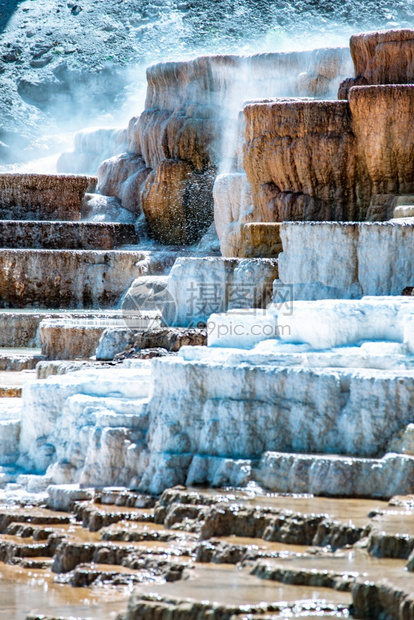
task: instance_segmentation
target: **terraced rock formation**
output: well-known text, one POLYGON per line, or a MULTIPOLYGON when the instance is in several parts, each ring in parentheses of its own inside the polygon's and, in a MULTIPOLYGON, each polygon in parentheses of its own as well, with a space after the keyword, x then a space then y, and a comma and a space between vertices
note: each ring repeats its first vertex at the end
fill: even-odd
MULTIPOLYGON (((67 600, 69 587, 83 588, 84 596, 91 592, 107 594, 101 601, 89 604, 89 614, 98 614, 113 600, 126 618, 151 617, 155 613, 164 619, 172 613, 180 620, 195 617, 220 619, 248 614, 253 617, 289 615, 296 617, 318 613, 318 617, 347 618, 350 611, 357 617, 371 617, 375 612, 398 618, 398 607, 404 607, 405 618, 411 618, 411 575, 404 570, 413 542, 403 551, 399 541, 405 528, 401 520, 412 518, 412 499, 393 498, 389 503, 366 500, 341 500, 277 496, 237 490, 204 492, 180 487, 168 490, 158 499, 119 489, 94 490, 63 486, 51 488, 36 508, 9 507, 0 514, 0 562, 0 573, 7 580, 29 571, 44 582, 52 572, 67 600), (388 532, 388 546, 380 552, 376 539, 383 528, 388 532), (125 585, 136 586, 126 610, 128 595, 125 585)), ((32 609, 31 619, 49 611, 45 601, 42 608, 32 609)), ((33 586, 33 601, 38 600, 37 586, 33 586)))
MULTIPOLYGON (((235 56, 219 56, 201 57, 192 61, 158 64, 147 69, 147 95, 144 113, 129 122, 127 141, 127 152, 104 162, 98 172, 98 192, 118 199, 123 207, 135 213, 144 213, 151 233, 160 243, 186 244, 196 242, 213 222, 213 202, 212 191, 219 164, 231 165, 237 122, 237 114, 243 100, 260 96, 292 95, 333 96, 340 79, 349 71, 349 52, 345 47, 301 52, 262 54, 249 57, 235 56)), ((71 170, 63 167, 71 159, 67 158, 61 161, 61 169, 71 170)))

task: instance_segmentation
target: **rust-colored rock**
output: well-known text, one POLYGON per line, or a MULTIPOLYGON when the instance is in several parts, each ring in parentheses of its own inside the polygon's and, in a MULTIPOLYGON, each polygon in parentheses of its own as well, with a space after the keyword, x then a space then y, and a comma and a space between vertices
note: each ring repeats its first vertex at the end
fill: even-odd
POLYGON ((0 215, 2 219, 62 220, 79 220, 81 212, 83 199, 86 192, 93 191, 96 184, 96 178, 92 177, 76 175, 31 174, 20 174, 5 173, 0 175, 0 215))
MULTIPOLYGON (((298 96, 298 94, 333 97, 340 80, 350 72, 350 56, 347 47, 299 52, 260 54, 249 57, 235 56, 204 56, 190 61, 155 64, 147 70, 147 95, 145 109, 140 118, 134 117, 129 123, 127 139, 128 153, 104 163, 99 172, 99 192, 117 197, 126 209, 138 213, 142 208, 147 218, 152 235, 160 242, 181 244, 196 242, 212 222, 212 186, 217 166, 226 156, 233 157, 233 142, 232 127, 245 100, 271 95, 298 96)), ((232 240, 229 239, 228 255, 234 254, 232 240)))
POLYGON ((272 221, 379 221, 392 217, 396 195, 410 194, 414 192, 414 130, 411 123, 414 113, 414 85, 353 86, 349 92, 349 101, 331 101, 256 102, 245 106, 246 137, 244 166, 253 192, 253 221, 272 221))
POLYGON ((41 322, 39 329, 42 342, 42 354, 49 360, 71 360, 80 358, 85 359, 89 358, 94 355, 101 335, 105 328, 104 326, 91 325, 86 322, 82 326, 82 320, 78 320, 76 325, 70 321, 49 319, 41 322))
POLYGON ((350 40, 351 53, 355 68, 355 77, 365 77, 367 84, 408 84, 414 82, 414 29, 403 29, 401 30, 390 30, 353 35, 350 40))
POLYGON ((255 103, 246 106, 244 112, 246 120, 246 141, 244 155, 244 166, 253 191, 253 202, 257 221, 310 220, 339 220, 360 219, 365 196, 358 174, 355 139, 352 129, 352 121, 348 103, 343 101, 296 101, 291 102, 255 103))
POLYGON ((358 157, 361 166, 366 167, 371 185, 371 194, 398 194, 411 193, 414 189, 414 128, 412 122, 414 111, 414 85, 390 85, 386 86, 371 86, 352 88, 349 94, 349 103, 352 116, 352 125, 357 141, 358 157))
POLYGON ((357 34, 352 36, 350 40, 350 48, 355 70, 355 76, 344 80, 340 85, 338 93, 338 99, 348 99, 350 89, 354 86, 400 84, 409 84, 414 82, 414 30, 409 29, 390 30, 357 34))
POLYGON ((212 190, 214 176, 211 172, 201 173, 194 172, 192 167, 188 162, 173 160, 164 160, 148 177, 142 197, 142 206, 152 235, 162 243, 169 244, 183 244, 195 242, 211 223, 213 218, 212 190))
POLYGON ((145 110, 134 127, 134 131, 138 134, 140 151, 147 165, 154 168, 166 159, 179 159, 190 163, 196 171, 201 171, 210 166, 216 158, 216 152, 220 131, 220 125, 219 110, 212 106, 194 104, 172 112, 156 109, 145 110))

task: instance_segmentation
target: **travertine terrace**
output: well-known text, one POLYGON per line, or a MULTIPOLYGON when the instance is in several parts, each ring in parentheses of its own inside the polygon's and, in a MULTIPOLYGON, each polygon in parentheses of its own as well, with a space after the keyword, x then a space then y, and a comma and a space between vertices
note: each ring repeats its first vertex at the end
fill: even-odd
POLYGON ((414 619, 414 265, 412 253, 414 229, 414 177, 412 29, 353 35, 349 48, 238 56, 205 56, 189 61, 156 64, 148 69, 146 110, 121 133, 89 133, 77 138, 74 152, 62 155, 59 165, 68 175, 0 175, 0 316, 2 353, 0 357, 0 575, 7 590, 28 571, 38 577, 32 593, 38 606, 27 618, 54 616, 102 617, 120 611, 122 620, 180 620, 295 617, 414 619), (68 173, 80 162, 88 165, 113 142, 115 156, 100 163, 97 179, 68 173), (83 588, 88 606, 72 603, 73 586, 83 588), (58 600, 55 607, 42 598, 43 583, 58 600), (109 599, 95 601, 97 591, 109 599))

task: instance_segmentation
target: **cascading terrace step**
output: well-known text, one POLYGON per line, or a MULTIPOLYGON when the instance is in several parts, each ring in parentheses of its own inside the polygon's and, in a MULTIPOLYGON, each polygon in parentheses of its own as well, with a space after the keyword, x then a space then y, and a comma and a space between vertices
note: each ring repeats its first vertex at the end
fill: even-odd
POLYGON ((101 309, 116 307, 122 295, 136 278, 143 275, 161 274, 172 265, 176 257, 175 252, 154 252, 133 250, 60 250, 20 249, 0 249, 0 308, 54 308, 69 309, 94 308, 101 309))
POLYGON ((96 177, 77 175, 18 173, 2 173, 0 177, 0 218, 4 220, 56 220, 75 221, 80 220, 85 193, 94 189, 97 181, 96 177))
POLYGON ((43 356, 40 348, 23 348, 18 347, 18 348, 9 347, 7 348, 0 348, 0 372, 20 372, 33 370, 40 361, 44 360, 44 356, 43 356))
POLYGON ((137 244, 139 241, 134 224, 75 221, 42 221, 0 220, 0 248, 29 249, 41 249, 110 250, 126 244, 137 244))
POLYGON ((129 326, 133 323, 135 330, 144 330, 156 327, 161 327, 161 316, 155 312, 137 312, 136 317, 129 314, 127 320, 122 312, 112 318, 103 316, 99 319, 94 317, 88 318, 60 318, 43 320, 40 324, 39 329, 42 346, 42 353, 47 360, 63 360, 86 359, 94 356, 103 333, 109 328, 129 330, 129 326))
POLYGON ((32 357, 36 355, 40 356, 42 343, 40 329, 40 324, 60 326, 73 329, 87 327, 92 327, 98 330, 100 334, 107 329, 127 329, 132 328, 134 333, 138 330, 148 328, 148 323, 155 327, 156 319, 150 311, 139 312, 135 314, 130 310, 126 311, 119 309, 112 310, 90 309, 63 310, 53 309, 0 309, 0 369, 6 369, 1 359, 8 357, 25 356, 32 357))
POLYGON ((259 466, 255 471, 254 476, 257 481, 267 489, 279 493, 307 493, 337 497, 356 497, 389 498, 395 495, 403 495, 408 494, 412 491, 414 484, 414 455, 389 453, 381 458, 364 458, 323 454, 304 454, 273 452, 267 452, 262 455, 259 466))

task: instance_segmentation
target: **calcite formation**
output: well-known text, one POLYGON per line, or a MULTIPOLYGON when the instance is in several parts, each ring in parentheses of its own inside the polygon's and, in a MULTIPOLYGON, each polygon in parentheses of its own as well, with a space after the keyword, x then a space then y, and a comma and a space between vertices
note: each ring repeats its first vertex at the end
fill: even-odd
POLYGON ((414 85, 392 85, 390 86, 378 86, 356 87, 351 89, 349 95, 349 104, 352 117, 352 125, 357 141, 358 158, 362 170, 367 171, 372 194, 407 194, 414 190, 414 167, 413 163, 414 141, 414 134, 411 123, 414 110, 414 85))
POLYGON ((201 57, 191 61, 156 64, 147 70, 147 95, 145 109, 141 116, 130 120, 127 138, 127 152, 103 163, 98 173, 99 180, 98 187, 99 192, 117 197, 125 208, 137 213, 144 212, 152 235, 161 242, 183 244, 195 242, 209 226, 213 219, 212 189, 218 166, 227 156, 231 158, 238 112, 244 99, 267 95, 291 95, 332 96, 340 77, 349 71, 349 52, 345 47, 302 52, 262 54, 249 57, 233 56, 201 57))
POLYGON ((350 88, 354 85, 403 84, 409 84, 414 82, 413 52, 414 42, 414 30, 409 29, 363 33, 351 36, 350 43, 350 48, 355 70, 355 77, 348 80, 340 86, 339 98, 346 98, 350 88))
POLYGON ((227 259, 212 257, 202 258, 179 258, 175 263, 168 278, 167 293, 169 302, 163 307, 163 317, 167 324, 178 326, 194 326, 205 323, 210 315, 214 312, 222 312, 232 308, 264 308, 271 299, 273 282, 277 278, 278 272, 277 261, 270 259, 227 259))
POLYGON ((139 251, 65 250, 6 250, 0 250, 0 306, 4 308, 23 308, 27 307, 46 308, 112 308, 117 304, 123 293, 136 277, 147 273, 146 254, 139 251))
POLYGON ((244 105, 245 131, 243 172, 240 162, 240 139, 236 147, 237 169, 218 178, 214 190, 215 218, 223 254, 227 256, 245 256, 246 247, 240 248, 240 228, 245 223, 254 222, 309 221, 384 221, 393 216, 393 207, 398 199, 413 192, 414 172, 412 168, 413 138, 410 131, 414 99, 412 51, 414 30, 403 30, 361 34, 351 37, 351 52, 355 69, 355 77, 344 81, 339 90, 339 101, 289 100, 285 98, 256 100, 244 105))
POLYGON ((34 382, 24 387, 18 463, 58 483, 79 482, 85 485, 108 484, 130 485, 155 494, 174 484, 246 485, 254 479, 273 491, 301 493, 308 487, 313 493, 384 497, 409 492, 413 485, 414 461, 408 438, 412 424, 413 360, 414 343, 412 339, 413 309, 411 299, 386 297, 353 301, 295 302, 291 312, 277 304, 269 306, 264 324, 253 309, 212 315, 207 326, 209 346, 182 346, 176 356, 151 361, 127 360, 117 371, 95 368, 34 382), (337 476, 344 476, 344 485, 336 487, 337 476))
POLYGON ((84 195, 87 191, 93 191, 96 184, 96 178, 92 177, 73 175, 19 174, 4 173, 0 175, 0 212, 2 219, 21 219, 44 220, 50 219, 61 220, 79 220, 81 212, 84 195))
POLYGON ((272 103, 253 103, 244 107, 246 122, 246 141, 244 159, 244 166, 252 188, 256 221, 311 220, 328 220, 359 219, 357 198, 363 189, 357 176, 357 165, 355 141, 348 104, 342 101, 334 102, 283 102, 272 103))
POLYGON ((0 235, 2 248, 29 249, 63 249, 92 250, 98 248, 105 250, 111 250, 117 247, 128 244, 137 244, 139 240, 133 224, 87 222, 44 221, 0 220, 0 235))
POLYGON ((363 295, 401 295, 404 289, 414 284, 414 265, 412 259, 410 239, 414 232, 413 224, 397 219, 390 222, 366 223, 351 223, 319 222, 312 223, 286 222, 281 225, 281 234, 283 250, 278 259, 280 280, 291 297, 298 299, 348 298, 357 298, 363 295), (384 260, 378 260, 379 247, 384 260))
POLYGON ((249 222, 258 216, 254 213, 251 186, 244 172, 235 172, 219 175, 215 181, 213 190, 214 204, 214 219, 215 225, 220 241, 220 248, 223 256, 229 257, 248 256, 243 253, 241 248, 240 229, 244 222, 249 222))

